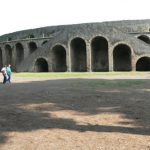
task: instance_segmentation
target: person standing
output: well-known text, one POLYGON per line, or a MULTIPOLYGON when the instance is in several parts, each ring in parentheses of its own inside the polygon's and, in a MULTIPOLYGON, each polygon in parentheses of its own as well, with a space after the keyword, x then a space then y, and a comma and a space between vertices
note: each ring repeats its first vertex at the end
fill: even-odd
POLYGON ((1 69, 2 74, 4 78, 3 79, 3 84, 5 84, 7 80, 8 76, 7 77, 6 65, 1 69))
POLYGON ((7 80, 10 84, 11 82, 11 77, 12 73, 11 69, 11 65, 9 64, 6 69, 6 72, 8 76, 8 80, 7 80))
POLYGON ((10 84, 11 82, 11 77, 12 73, 11 69, 11 65, 9 64, 6 69, 6 72, 8 76, 8 80, 7 80, 10 84))

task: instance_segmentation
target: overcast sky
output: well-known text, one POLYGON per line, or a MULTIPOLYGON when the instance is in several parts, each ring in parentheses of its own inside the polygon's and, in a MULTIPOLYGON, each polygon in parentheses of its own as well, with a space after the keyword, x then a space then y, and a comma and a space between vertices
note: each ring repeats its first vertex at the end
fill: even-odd
POLYGON ((41 27, 54 25, 71 24, 83 23, 94 22, 99 22, 116 20, 120 20, 143 19, 150 19, 150 0, 1 0, 0 6, 0 35, 21 30, 41 27))

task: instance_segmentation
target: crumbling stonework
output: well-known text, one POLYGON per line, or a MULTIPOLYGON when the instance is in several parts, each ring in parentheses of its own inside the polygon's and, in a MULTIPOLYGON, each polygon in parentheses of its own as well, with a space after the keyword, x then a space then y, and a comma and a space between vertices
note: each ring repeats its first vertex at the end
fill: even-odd
POLYGON ((133 21, 120 21, 112 22, 92 23, 72 25, 58 26, 46 27, 16 32, 0 36, 0 67, 6 64, 12 64, 12 70, 19 72, 67 72, 94 72, 117 71, 150 71, 150 20, 135 20, 133 21))

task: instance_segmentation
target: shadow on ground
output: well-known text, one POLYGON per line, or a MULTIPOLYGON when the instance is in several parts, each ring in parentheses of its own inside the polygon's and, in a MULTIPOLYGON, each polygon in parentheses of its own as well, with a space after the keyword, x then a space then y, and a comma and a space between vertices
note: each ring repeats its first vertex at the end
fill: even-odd
POLYGON ((149 101, 150 93, 150 80, 109 80, 87 79, 60 79, 62 80, 57 80, 37 81, 25 83, 16 83, 4 85, 0 84, 0 143, 4 143, 7 139, 7 135, 5 133, 16 131, 20 132, 37 130, 40 129, 63 129, 81 132, 89 131, 96 132, 115 132, 131 134, 146 135, 150 136, 150 99, 149 101), (106 113, 114 113, 123 114, 122 116, 123 118, 132 120, 132 122, 118 122, 119 126, 95 125, 90 124, 84 125, 78 124, 75 120, 68 118, 58 118, 51 116, 49 112, 58 111, 63 111, 61 110, 74 111, 79 114, 77 115, 87 116, 91 115, 92 116, 99 114, 106 113), (33 108, 28 109, 27 105, 35 105, 37 104, 45 104, 44 107, 39 107, 33 108), (131 124, 135 127, 124 127, 125 124, 131 124))

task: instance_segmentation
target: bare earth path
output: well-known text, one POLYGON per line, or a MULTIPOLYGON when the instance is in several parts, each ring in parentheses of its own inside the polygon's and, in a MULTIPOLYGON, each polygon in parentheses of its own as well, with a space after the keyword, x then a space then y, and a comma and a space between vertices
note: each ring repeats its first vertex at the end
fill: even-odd
POLYGON ((138 76, 130 76, 126 77, 124 76, 118 77, 120 76, 94 78, 54 79, 45 79, 21 78, 13 77, 13 83, 4 85, 0 83, 0 150, 150 150, 150 77, 148 74, 142 77, 138 76))

